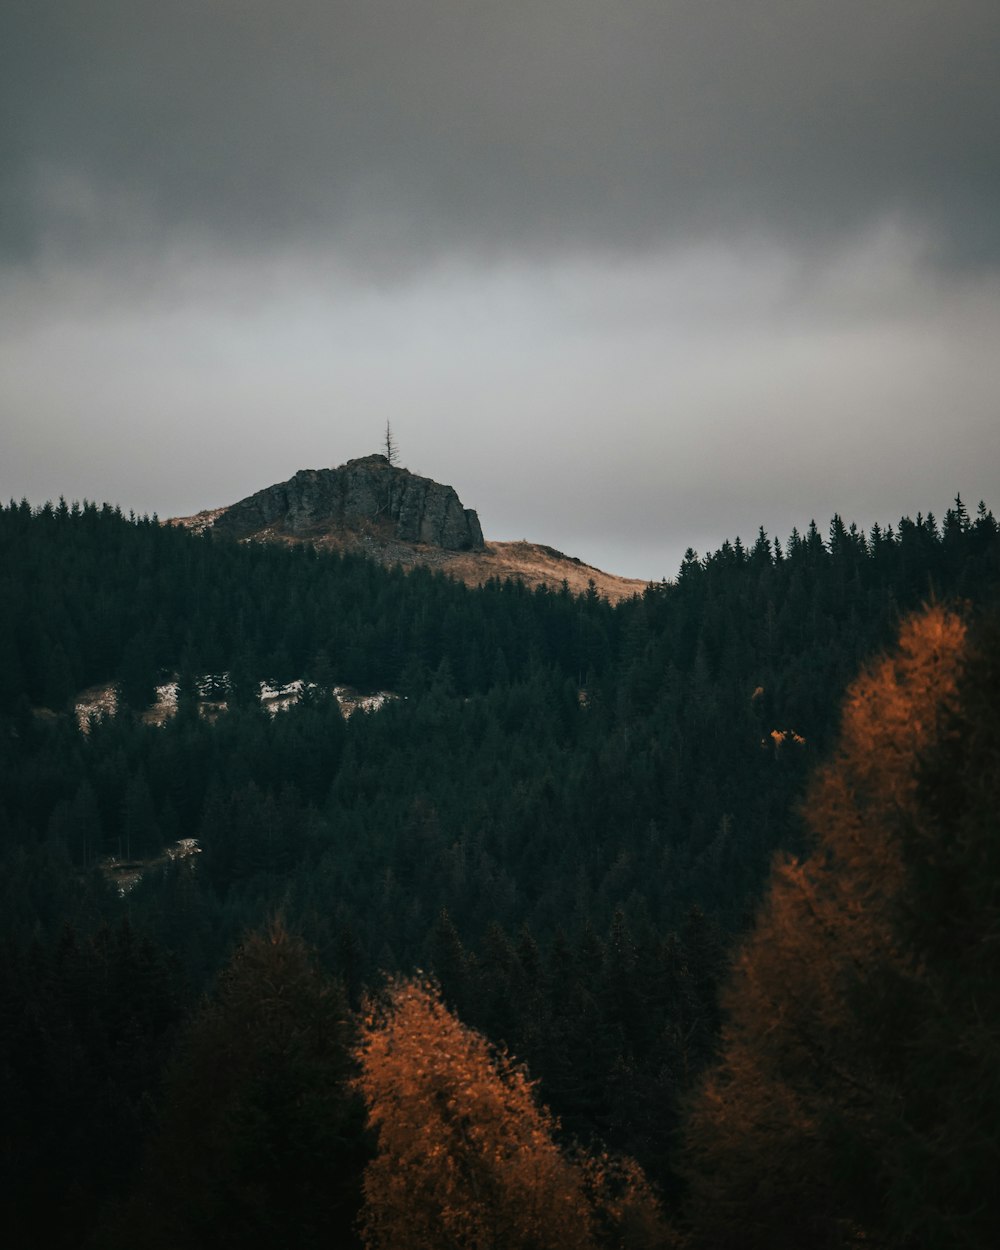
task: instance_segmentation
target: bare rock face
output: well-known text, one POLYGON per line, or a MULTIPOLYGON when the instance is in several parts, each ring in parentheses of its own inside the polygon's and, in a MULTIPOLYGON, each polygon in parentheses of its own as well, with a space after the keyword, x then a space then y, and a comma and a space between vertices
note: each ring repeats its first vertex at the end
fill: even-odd
POLYGON ((214 531, 239 539, 272 527, 302 539, 333 529, 357 530, 372 525, 389 530, 398 541, 436 546, 451 551, 483 550, 484 539, 476 511, 464 508, 453 488, 390 465, 384 455, 370 455, 331 469, 300 470, 289 481, 268 487, 227 508, 214 522, 214 531))

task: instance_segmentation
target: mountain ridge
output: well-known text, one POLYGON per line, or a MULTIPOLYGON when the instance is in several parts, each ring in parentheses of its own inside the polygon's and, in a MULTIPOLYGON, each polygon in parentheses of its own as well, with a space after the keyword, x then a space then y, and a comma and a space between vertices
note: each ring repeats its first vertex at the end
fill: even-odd
POLYGON ((437 546, 450 550, 478 550, 485 546, 477 512, 464 508, 454 488, 393 465, 386 456, 374 453, 333 468, 299 470, 290 480, 266 487, 226 508, 214 523, 214 528, 236 538, 246 538, 274 525, 299 538, 332 527, 351 529, 379 523, 399 541, 437 546))
POLYGON ((311 542, 316 548, 362 554, 386 566, 432 567, 473 587, 494 579, 518 579, 530 586, 558 590, 565 583, 573 593, 595 592, 613 602, 641 593, 648 582, 611 574, 539 542, 485 540, 476 510, 464 506, 453 488, 394 465, 384 455, 375 454, 350 460, 336 468, 299 470, 289 480, 266 487, 230 505, 172 519, 170 523, 199 531, 208 529, 235 540, 286 543, 311 542))

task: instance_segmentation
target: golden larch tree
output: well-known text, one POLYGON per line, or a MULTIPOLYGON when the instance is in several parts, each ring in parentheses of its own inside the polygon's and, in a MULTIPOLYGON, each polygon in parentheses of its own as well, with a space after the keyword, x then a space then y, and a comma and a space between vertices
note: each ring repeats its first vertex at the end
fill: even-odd
POLYGON ((381 1004, 369 1006, 358 1054, 361 1070, 359 1084, 378 1135, 377 1155, 365 1172, 361 1233, 370 1250, 544 1250, 587 1250, 599 1243, 640 1247, 663 1244, 659 1212, 639 1169, 631 1162, 566 1156, 554 1142, 555 1120, 536 1100, 527 1071, 449 1013, 433 984, 417 979, 392 981, 381 1004))
MULTIPOLYGON (((909 832, 925 818, 922 764, 945 740, 956 709, 967 631, 958 616, 937 605, 904 622, 896 651, 878 660, 852 684, 845 701, 838 744, 829 763, 814 776, 803 811, 814 838, 814 851, 803 863, 793 859, 776 865, 768 898, 738 959, 723 1004, 727 1020, 719 1063, 709 1073, 691 1109, 687 1149, 694 1245, 722 1248, 840 1247, 858 1244, 910 1244, 883 1238, 887 1197, 894 1183, 888 1161, 910 1132, 902 1112, 914 1074, 911 1043, 928 1011, 926 970, 907 933, 906 915, 914 908, 909 832)), ((932 837, 939 845, 949 836, 939 828, 932 837)))

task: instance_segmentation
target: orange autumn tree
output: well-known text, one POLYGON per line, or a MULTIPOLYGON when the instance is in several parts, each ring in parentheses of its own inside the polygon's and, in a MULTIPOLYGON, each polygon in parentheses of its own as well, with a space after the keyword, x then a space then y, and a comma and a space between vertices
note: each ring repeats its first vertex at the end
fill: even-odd
MULTIPOLYGON (((959 959, 959 945, 935 953, 932 943, 960 910, 967 925, 975 907, 946 902, 935 915, 935 882, 950 861, 965 887, 985 877, 969 857, 973 834, 959 835, 956 813, 966 803, 982 854, 996 856, 997 751, 979 747, 980 759, 952 745, 961 732, 972 742, 995 742, 996 714, 984 697, 971 729, 961 729, 963 707, 971 707, 983 679, 969 680, 966 626, 954 613, 935 606, 904 622, 897 649, 860 676, 847 692, 836 753, 813 779, 803 812, 815 838, 811 857, 778 864, 757 926, 737 960, 724 1002, 727 1018, 719 1060, 692 1106, 686 1150, 693 1246, 717 1250, 798 1247, 979 1245, 975 1211, 985 1196, 951 1199, 970 1163, 971 1124, 984 1116, 977 1108, 1000 1058, 995 1041, 978 1056, 979 1099, 966 1088, 974 1070, 963 1031, 988 1026, 987 998, 978 982, 965 1001, 955 990, 981 953, 997 950, 996 910, 981 906, 972 923, 981 925, 959 959), (954 1103, 960 1103, 953 1139, 943 1142, 941 1127, 954 1103), (955 791, 948 804, 937 801, 946 783, 955 791)), ((983 1151, 998 1154, 984 1120, 983 1151)))
POLYGON ((463 1025, 445 1007, 436 988, 425 980, 403 979, 390 982, 385 999, 377 1006, 370 1003, 358 1056, 362 1072, 358 1081, 378 1136, 378 1153, 365 1172, 361 1230, 368 1250, 554 1250, 565 1247, 583 1250, 606 1243, 639 1247, 664 1244, 658 1208, 636 1164, 565 1155, 555 1143, 553 1116, 537 1103, 525 1069, 491 1047, 483 1036, 463 1025))

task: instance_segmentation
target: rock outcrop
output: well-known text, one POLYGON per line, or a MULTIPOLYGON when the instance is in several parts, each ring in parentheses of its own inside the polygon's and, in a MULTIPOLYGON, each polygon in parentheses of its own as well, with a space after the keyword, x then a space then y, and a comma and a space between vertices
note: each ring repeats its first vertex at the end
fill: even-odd
POLYGON ((213 523, 214 531, 240 539, 271 529, 300 539, 335 529, 357 531, 372 527, 402 542, 423 544, 451 551, 479 551, 484 549, 484 539, 476 511, 464 508, 453 488, 391 465, 385 456, 376 454, 350 461, 336 468, 298 471, 289 481, 270 486, 226 508, 213 523))

